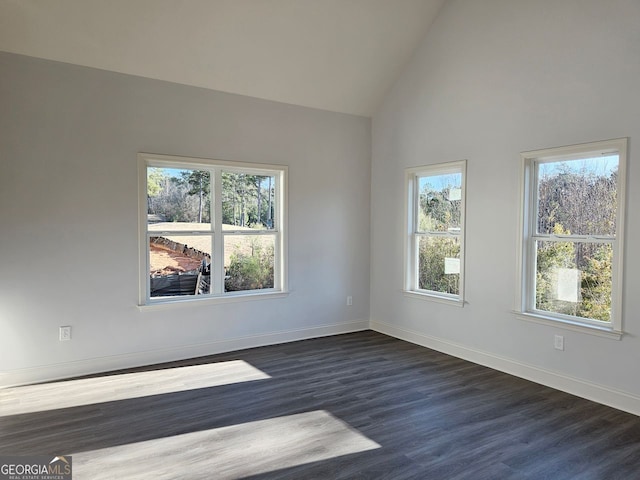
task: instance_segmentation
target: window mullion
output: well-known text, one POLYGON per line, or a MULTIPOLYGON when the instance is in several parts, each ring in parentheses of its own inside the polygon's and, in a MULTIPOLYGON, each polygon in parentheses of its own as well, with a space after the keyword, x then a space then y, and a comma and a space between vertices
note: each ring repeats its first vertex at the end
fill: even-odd
POLYGON ((213 220, 212 222, 213 234, 211 280, 212 278, 212 294, 219 294, 223 293, 224 281, 224 242, 222 230, 222 181, 221 170, 217 168, 211 172, 214 178, 214 187, 211 193, 212 197, 211 201, 212 215, 213 220))
POLYGON ((565 242, 591 244, 615 244, 615 237, 603 237, 583 235, 551 235, 537 234, 532 236, 533 241, 540 241, 560 243, 565 242))
POLYGON ((437 231, 425 231, 423 232, 418 232, 421 234, 426 236, 437 237, 459 237, 460 233, 459 232, 437 231))

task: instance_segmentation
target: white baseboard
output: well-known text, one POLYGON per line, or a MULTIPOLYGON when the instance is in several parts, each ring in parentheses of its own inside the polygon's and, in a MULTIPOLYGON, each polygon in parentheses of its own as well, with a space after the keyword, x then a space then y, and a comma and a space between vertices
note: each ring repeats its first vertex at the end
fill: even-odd
POLYGON ((372 330, 478 364, 571 394, 605 405, 640 416, 640 397, 621 391, 541 368, 451 342, 381 322, 372 321, 370 326, 372 330))
POLYGON ((44 382, 116 370, 204 356, 256 347, 290 342, 300 340, 360 331, 369 329, 369 320, 361 320, 352 322, 276 332, 260 335, 240 337, 198 344, 87 359, 76 361, 0 372, 0 388, 44 382))

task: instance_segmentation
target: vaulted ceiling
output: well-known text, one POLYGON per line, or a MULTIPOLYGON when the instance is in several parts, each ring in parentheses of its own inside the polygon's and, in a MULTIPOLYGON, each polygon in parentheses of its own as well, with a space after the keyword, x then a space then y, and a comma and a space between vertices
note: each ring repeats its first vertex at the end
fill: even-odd
POLYGON ((320 109, 366 116, 371 116, 427 32, 444 0, 0 0, 0 50, 81 65, 320 109))

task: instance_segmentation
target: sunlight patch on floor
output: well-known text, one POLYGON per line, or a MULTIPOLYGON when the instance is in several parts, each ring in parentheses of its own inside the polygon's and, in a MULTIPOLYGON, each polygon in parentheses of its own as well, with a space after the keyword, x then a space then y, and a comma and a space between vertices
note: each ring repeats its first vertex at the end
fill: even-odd
POLYGON ((227 479, 244 477, 379 448, 378 444, 324 410, 319 410, 202 431, 79 453, 72 453, 74 473, 79 478, 90 478, 94 480, 117 478, 142 478, 164 479, 187 478, 193 479, 204 478, 227 479))
POLYGON ((272 377, 241 359, 231 361, 122 374, 96 377, 2 389, 0 389, 0 416, 5 416, 81 406, 99 403, 219 386, 271 378, 272 377))

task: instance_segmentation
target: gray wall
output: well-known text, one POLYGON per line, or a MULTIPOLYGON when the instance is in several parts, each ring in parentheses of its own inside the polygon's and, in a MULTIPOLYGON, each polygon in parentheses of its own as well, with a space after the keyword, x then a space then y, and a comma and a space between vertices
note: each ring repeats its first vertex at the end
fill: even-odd
POLYGON ((635 304, 640 287, 640 253, 636 247, 640 242, 640 174, 636 145, 640 140, 640 48, 640 2, 633 0, 552 0, 544 1, 482 0, 448 0, 443 7, 414 58, 373 119, 372 208, 371 322, 374 328, 625 409, 640 412, 640 320, 635 304), (627 334, 619 341, 522 321, 513 316, 517 283, 516 262, 519 210, 520 152, 630 136, 623 327, 627 334), (467 159, 466 306, 459 308, 402 296, 404 191, 403 172, 406 167, 467 159), (554 334, 565 335, 565 351, 553 350, 554 334))
POLYGON ((370 119, 309 109, 0 52, 0 384, 18 383, 217 352, 250 346, 367 328, 369 315, 369 265, 370 119), (227 304, 138 309, 138 277, 137 152, 146 152, 289 165, 289 297, 227 304), (72 341, 58 342, 58 326, 72 325, 72 341), (346 295, 353 295, 353 306, 346 307, 346 295))

